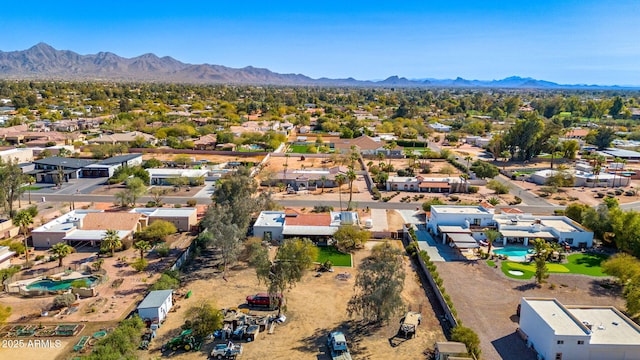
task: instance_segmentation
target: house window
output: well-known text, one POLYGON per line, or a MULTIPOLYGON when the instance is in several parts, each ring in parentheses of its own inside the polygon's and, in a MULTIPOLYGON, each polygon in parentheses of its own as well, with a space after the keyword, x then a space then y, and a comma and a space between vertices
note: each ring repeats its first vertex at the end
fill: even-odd
POLYGON ((555 358, 555 360, 562 360, 562 353, 556 353, 555 358))
POLYGON ((574 240, 573 238, 566 238, 565 240, 568 244, 572 245, 570 244, 573 244, 574 240))
POLYGON ((557 343, 559 345, 564 344, 564 341, 562 340, 558 340, 557 343))
POLYGON ((584 345, 584 341, 582 340, 578 340, 577 343, 579 345, 584 345))
POLYGON ((481 219, 477 218, 475 219, 473 219, 473 221, 472 225, 480 226, 481 222, 481 219))

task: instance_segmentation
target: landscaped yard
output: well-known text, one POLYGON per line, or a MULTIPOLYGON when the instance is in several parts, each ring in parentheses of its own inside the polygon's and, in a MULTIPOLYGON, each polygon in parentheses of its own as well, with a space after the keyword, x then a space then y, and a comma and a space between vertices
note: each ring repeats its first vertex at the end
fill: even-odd
POLYGON ((290 145, 288 152, 291 153, 295 153, 304 154, 308 153, 307 149, 308 145, 290 145))
MULTIPOLYGON (((564 273, 579 274, 591 276, 607 276, 602 271, 600 264, 609 257, 608 255, 600 254, 580 254, 573 254, 568 256, 568 262, 563 264, 547 263, 549 273, 564 273)), ((507 277, 518 279, 531 279, 535 273, 535 263, 527 264, 508 261, 503 261, 501 265, 501 270, 507 277), (515 275, 509 272, 511 270, 517 270, 523 272, 523 275, 515 275)))
POLYGON ((330 260, 333 266, 338 266, 351 267, 352 265, 351 254, 346 254, 338 251, 335 247, 331 246, 323 246, 318 248, 318 253, 317 262, 322 263, 328 260, 330 260))

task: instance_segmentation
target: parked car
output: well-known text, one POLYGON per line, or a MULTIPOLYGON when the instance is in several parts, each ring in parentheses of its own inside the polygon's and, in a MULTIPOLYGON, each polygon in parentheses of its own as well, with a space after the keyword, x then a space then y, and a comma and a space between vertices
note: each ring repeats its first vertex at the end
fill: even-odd
POLYGON ((261 306, 273 308, 277 308, 283 304, 283 298, 281 293, 270 296, 268 293, 258 293, 258 294, 247 296, 246 300, 248 305, 253 306, 261 306))

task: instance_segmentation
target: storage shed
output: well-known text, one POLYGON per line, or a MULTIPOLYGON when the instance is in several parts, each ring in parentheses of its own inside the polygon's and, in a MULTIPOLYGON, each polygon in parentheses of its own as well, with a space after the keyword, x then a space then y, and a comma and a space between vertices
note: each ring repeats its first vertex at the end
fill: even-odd
POLYGON ((173 305, 172 302, 172 298, 173 290, 159 290, 155 291, 151 291, 138 306, 137 309, 138 314, 143 320, 148 319, 152 321, 156 320, 160 323, 164 321, 169 311, 173 305))

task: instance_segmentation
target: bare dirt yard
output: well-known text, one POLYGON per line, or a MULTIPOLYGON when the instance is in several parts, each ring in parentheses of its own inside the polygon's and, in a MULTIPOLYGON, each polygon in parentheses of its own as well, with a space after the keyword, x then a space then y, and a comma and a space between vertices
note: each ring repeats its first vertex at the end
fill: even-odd
POLYGON ((522 297, 539 297, 556 298, 562 303, 568 305, 612 305, 620 309, 624 308, 624 301, 619 295, 619 289, 611 286, 606 278, 596 278, 579 275, 550 274, 546 284, 541 287, 535 286, 532 280, 522 281, 510 279, 503 275, 499 269, 489 267, 485 262, 436 262, 438 272, 444 281, 444 286, 454 302, 458 315, 465 325, 473 329, 480 336, 483 360, 503 359, 508 360, 535 360, 536 356, 515 333, 518 323, 516 309, 522 297))
MULTIPOLYGON (((243 342, 245 359, 329 359, 325 344, 328 333, 335 330, 345 331, 354 359, 424 359, 423 351, 433 347, 435 341, 443 341, 445 337, 416 274, 413 270, 409 258, 404 256, 404 265, 406 273, 405 286, 402 294, 405 304, 415 310, 421 310, 423 318, 416 338, 404 341, 394 337, 398 331, 400 316, 395 317, 387 325, 380 327, 367 327, 355 318, 349 318, 346 309, 347 302, 354 293, 354 286, 357 268, 335 268, 335 272, 317 276, 312 272, 305 275, 300 283, 286 293, 287 303, 286 322, 276 326, 274 334, 261 333, 255 342, 243 342), (345 272, 351 276, 346 280, 339 280, 335 275, 345 272)), ((198 262, 187 269, 186 278, 190 279, 182 290, 193 290, 193 296, 179 301, 177 311, 169 314, 167 321, 161 327, 149 351, 139 351, 140 359, 153 359, 162 356, 160 349, 162 344, 180 332, 179 327, 183 324, 187 309, 203 301, 214 301, 218 308, 244 307, 245 296, 265 291, 265 286, 258 283, 254 270, 242 264, 235 267, 227 276, 226 282, 216 268, 217 263, 212 253, 205 253, 198 262)), ((213 342, 207 342, 199 352, 170 354, 172 359, 201 359, 213 348, 213 342)), ((359 264, 368 254, 375 241, 368 243, 367 248, 354 254, 354 264, 359 264)), ((402 247, 399 242, 394 242, 396 246, 402 247)), ((259 313, 264 311, 250 310, 259 313)))

